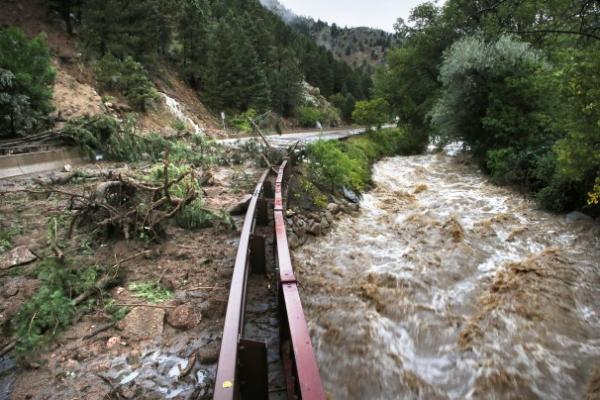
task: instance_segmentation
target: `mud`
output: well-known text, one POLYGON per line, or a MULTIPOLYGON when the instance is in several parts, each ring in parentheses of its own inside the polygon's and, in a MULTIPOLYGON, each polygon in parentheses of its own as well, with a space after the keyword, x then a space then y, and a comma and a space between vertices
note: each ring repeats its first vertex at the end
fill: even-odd
POLYGON ((325 387, 331 399, 598 399, 600 356, 600 227, 593 221, 568 222, 565 217, 539 211, 533 202, 505 188, 492 185, 456 148, 442 154, 386 159, 374 167, 375 190, 363 196, 360 214, 343 217, 325 238, 313 239, 293 254, 302 284, 302 296, 325 387))

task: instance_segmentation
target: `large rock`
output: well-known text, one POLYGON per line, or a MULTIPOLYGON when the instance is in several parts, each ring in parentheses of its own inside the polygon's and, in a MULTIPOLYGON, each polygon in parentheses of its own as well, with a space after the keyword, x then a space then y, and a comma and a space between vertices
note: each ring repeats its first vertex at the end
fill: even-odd
POLYGON ((173 327, 177 329, 184 329, 182 330, 192 329, 198 325, 201 319, 201 313, 192 306, 188 304, 184 304, 177 307, 168 313, 167 318, 167 323, 173 327))
POLYGON ((288 243, 291 249, 295 249, 299 247, 300 245, 300 240, 296 234, 292 232, 291 231, 288 235, 288 243))
POLYGON ((207 345, 206 345, 198 350, 198 360, 202 365, 206 365, 215 364, 218 360, 220 352, 220 344, 217 342, 213 342, 207 345))
POLYGON ((329 203, 327 207, 327 211, 334 215, 338 214, 341 211, 340 206, 339 204, 333 203, 329 203))
POLYGON ((28 248, 24 246, 20 246, 0 256, 0 270, 6 270, 18 266, 30 263, 36 260, 37 256, 32 253, 28 248))
POLYGON ((165 315, 165 310, 163 309, 146 307, 136 307, 121 321, 120 321, 117 327, 123 330, 125 335, 139 339, 146 338, 155 338, 161 336, 163 332, 163 326, 165 315))
POLYGON ((229 214, 234 215, 240 215, 246 212, 249 206, 249 204, 252 199, 252 195, 247 194, 238 203, 232 206, 227 210, 229 214))
POLYGON ((322 228, 320 224, 313 220, 309 220, 308 223, 308 227, 307 229, 308 233, 309 233, 315 236, 320 236, 322 232, 322 228))
POLYGON ((346 199, 353 203, 359 203, 360 199, 358 195, 353 191, 345 187, 343 189, 343 194, 346 199))

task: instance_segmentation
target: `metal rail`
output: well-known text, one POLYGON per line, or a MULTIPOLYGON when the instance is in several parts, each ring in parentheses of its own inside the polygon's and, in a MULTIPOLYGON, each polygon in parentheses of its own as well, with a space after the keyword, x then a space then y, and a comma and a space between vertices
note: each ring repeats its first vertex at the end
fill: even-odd
POLYGON ((231 400, 239 398, 240 385, 238 385, 238 352, 244 326, 243 320, 246 302, 246 288, 249 269, 251 239, 255 226, 258 203, 263 191, 263 186, 270 172, 265 170, 254 192, 249 204, 242 231, 234 268, 230 290, 218 365, 214 396, 214 400, 231 400))
POLYGON ((277 254, 281 286, 280 309, 283 315, 281 330, 281 352, 286 376, 288 395, 288 399, 321 400, 326 399, 319 372, 301 302, 296 278, 294 274, 290 255, 284 216, 285 208, 285 184, 289 175, 290 162, 285 161, 280 168, 275 186, 275 204, 274 213, 277 254))
MULTIPOLYGON (((264 249, 264 241, 253 242, 255 224, 266 220, 267 202, 265 198, 272 196, 272 187, 267 179, 271 171, 265 171, 258 184, 250 202, 244 223, 234 269, 228 303, 217 373, 214 395, 214 400, 255 400, 268 399, 267 376, 266 362, 261 361, 266 357, 265 345, 244 339, 244 321, 247 281, 251 265, 261 263, 252 263, 253 252, 260 254, 264 249)), ((290 163, 285 161, 279 169, 275 184, 274 203, 274 218, 276 245, 275 254, 280 273, 279 280, 280 337, 282 362, 285 376, 288 400, 325 400, 325 394, 323 389, 304 314, 292 265, 287 238, 284 215, 285 205, 284 194, 290 163)))

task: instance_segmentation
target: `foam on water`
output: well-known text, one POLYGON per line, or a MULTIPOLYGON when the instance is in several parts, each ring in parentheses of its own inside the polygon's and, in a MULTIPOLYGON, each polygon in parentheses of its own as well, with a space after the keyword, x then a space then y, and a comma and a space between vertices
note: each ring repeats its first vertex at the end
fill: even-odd
POLYGON ((565 399, 582 397, 593 369, 600 366, 600 284, 600 243, 598 226, 589 221, 569 225, 562 217, 539 211, 533 202, 518 194, 492 184, 475 168, 461 158, 462 144, 451 146, 442 154, 387 159, 374 166, 375 189, 362 198, 360 215, 342 217, 328 237, 314 240, 295 252, 295 262, 302 280, 303 298, 326 389, 334 399, 448 398, 452 399, 523 398, 565 399))

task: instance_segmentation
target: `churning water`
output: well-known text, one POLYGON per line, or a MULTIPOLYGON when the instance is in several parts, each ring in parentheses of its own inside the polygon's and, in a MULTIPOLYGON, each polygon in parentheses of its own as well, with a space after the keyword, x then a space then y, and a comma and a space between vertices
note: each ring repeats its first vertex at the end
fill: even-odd
POLYGON ((302 278, 303 299, 326 390, 335 399, 584 399, 593 392, 600 396, 600 228, 592 221, 567 222, 565 218, 537 210, 533 202, 505 188, 496 187, 457 153, 386 159, 374 167, 375 189, 364 196, 358 216, 341 218, 333 232, 295 251, 295 264, 302 278))

